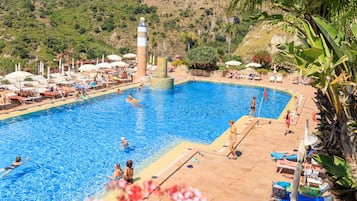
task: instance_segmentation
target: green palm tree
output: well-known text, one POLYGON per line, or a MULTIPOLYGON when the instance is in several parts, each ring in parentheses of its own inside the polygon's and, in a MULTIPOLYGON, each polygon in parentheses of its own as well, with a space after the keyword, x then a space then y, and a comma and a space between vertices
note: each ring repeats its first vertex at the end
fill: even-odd
POLYGON ((187 52, 190 51, 190 50, 192 47, 198 40, 197 36, 192 32, 190 32, 184 31, 182 34, 182 39, 187 45, 187 52))
POLYGON ((347 188, 357 188, 357 167, 356 163, 357 155, 357 123, 357 117, 355 108, 356 106, 356 74, 354 66, 356 66, 356 49, 351 48, 347 41, 337 40, 343 38, 343 33, 339 32, 331 26, 326 23, 326 21, 318 17, 312 18, 322 34, 318 35, 307 20, 301 20, 301 29, 304 33, 301 37, 303 42, 301 46, 296 46, 292 43, 287 46, 285 55, 289 57, 293 57, 297 66, 313 81, 312 85, 317 89, 315 101, 320 113, 321 121, 318 126, 319 136, 323 145, 322 147, 324 152, 331 156, 342 156, 345 160, 351 172, 350 179, 345 180, 350 182, 341 183, 339 180, 337 184, 342 185, 347 188))
POLYGON ((231 48, 232 38, 237 34, 237 30, 236 26, 232 23, 231 22, 227 22, 222 24, 223 29, 226 34, 226 36, 228 44, 228 49, 229 57, 231 57, 231 48))

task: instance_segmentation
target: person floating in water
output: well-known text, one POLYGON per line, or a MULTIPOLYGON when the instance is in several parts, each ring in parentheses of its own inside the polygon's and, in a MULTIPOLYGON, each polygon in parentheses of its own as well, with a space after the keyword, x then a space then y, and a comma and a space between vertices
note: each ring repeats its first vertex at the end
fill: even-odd
POLYGON ((133 101, 134 99, 133 95, 134 94, 130 93, 126 100, 129 102, 133 101))
POLYGON ((28 158, 26 158, 24 163, 21 162, 21 157, 19 156, 17 156, 15 160, 16 161, 11 164, 11 165, 4 168, 2 168, 1 167, 0 172, 4 172, 0 177, 1 178, 5 176, 15 169, 16 168, 25 163, 30 159, 28 158))
POLYGON ((125 137, 122 137, 121 140, 121 147, 124 151, 124 152, 128 153, 133 150, 134 150, 136 149, 132 146, 129 146, 129 144, 125 137))
POLYGON ((125 137, 121 137, 121 145, 123 149, 126 149, 129 145, 129 144, 125 137))
POLYGON ((134 98, 132 93, 130 93, 128 97, 126 99, 127 102, 132 103, 138 103, 142 100, 140 100, 134 98))

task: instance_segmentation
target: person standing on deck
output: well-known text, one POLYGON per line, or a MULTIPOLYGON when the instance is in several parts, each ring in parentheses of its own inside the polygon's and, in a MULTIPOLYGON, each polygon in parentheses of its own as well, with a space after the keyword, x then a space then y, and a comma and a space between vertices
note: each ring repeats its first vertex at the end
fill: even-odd
POLYGON ((256 98, 254 95, 251 100, 251 102, 250 106, 251 110, 249 114, 250 116, 254 116, 254 115, 256 108, 256 98))

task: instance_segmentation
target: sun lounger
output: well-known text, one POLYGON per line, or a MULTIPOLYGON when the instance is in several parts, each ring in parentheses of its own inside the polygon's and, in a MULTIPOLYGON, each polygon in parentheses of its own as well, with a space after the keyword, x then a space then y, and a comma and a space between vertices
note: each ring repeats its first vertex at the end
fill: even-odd
POLYGON ((276 77, 274 76, 270 76, 269 79, 270 82, 275 82, 276 81, 276 77))
POLYGON ((7 107, 11 105, 11 103, 6 94, 5 93, 1 93, 0 91, 0 108, 3 110, 7 108, 7 107))
POLYGON ((282 83, 283 77, 281 76, 277 76, 276 78, 276 82, 281 83, 282 83))
POLYGON ((23 99, 24 104, 27 104, 36 102, 40 102, 42 99, 42 97, 40 96, 35 96, 31 97, 27 97, 23 99))
MULTIPOLYGON (((281 159, 276 161, 277 172, 281 173, 284 169, 287 170, 294 171, 296 168, 297 162, 290 161, 286 159, 281 159)), ((303 169, 306 170, 312 170, 321 173, 325 173, 326 171, 326 170, 319 166, 315 165, 307 164, 308 163, 303 163, 303 169)))
POLYGON ((25 100, 24 102, 25 97, 20 96, 16 95, 12 95, 14 96, 10 96, 9 99, 13 101, 15 101, 21 105, 21 104, 25 104, 25 100))
MULTIPOLYGON (((306 195, 299 193, 298 194, 297 200, 300 201, 322 201, 333 200, 332 195, 328 195, 324 196, 314 197, 306 195)), ((290 201, 289 195, 290 197, 290 192, 287 192, 286 197, 286 199, 282 199, 279 201, 290 201)))
POLYGON ((52 91, 45 91, 43 94, 45 98, 52 98, 52 99, 60 97, 62 95, 58 92, 52 91))
POLYGON ((254 78, 254 80, 259 81, 261 80, 261 76, 259 75, 255 75, 254 78))
POLYGON ((271 155, 272 159, 276 161, 276 160, 285 159, 289 160, 290 161, 297 161, 297 155, 296 153, 280 152, 272 152, 271 155))

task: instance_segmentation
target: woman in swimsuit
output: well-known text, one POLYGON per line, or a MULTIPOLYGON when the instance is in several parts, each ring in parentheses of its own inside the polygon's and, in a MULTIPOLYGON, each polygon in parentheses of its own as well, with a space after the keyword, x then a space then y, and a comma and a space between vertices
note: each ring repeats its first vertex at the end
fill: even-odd
MULTIPOLYGON (((236 143, 237 139, 237 129, 234 125, 234 121, 233 120, 229 120, 230 132, 229 138, 230 146, 229 144, 230 152, 232 155, 234 160, 237 159, 237 155, 235 151, 235 147, 234 147, 236 143)), ((229 159, 231 158, 229 157, 228 157, 229 159)))
POLYGON ((123 169, 122 171, 121 167, 119 163, 114 166, 115 169, 112 177, 108 177, 113 180, 120 179, 123 175, 123 169))
POLYGON ((290 127, 291 119, 290 114, 290 110, 288 110, 285 118, 285 121, 287 128, 286 132, 285 130, 285 135, 288 135, 286 134, 291 133, 290 127))
MULTIPOLYGON (((0 177, 1 178, 6 175, 10 173, 13 170, 18 167, 22 164, 21 159, 20 155, 19 157, 18 155, 15 160, 15 162, 13 162, 10 166, 0 169, 0 172, 4 172, 0 177)), ((25 161, 26 162, 30 159, 28 158, 26 158, 25 161)))
POLYGON ((133 178, 134 170, 132 166, 133 166, 133 162, 134 161, 131 160, 127 161, 125 170, 124 171, 124 178, 128 183, 132 184, 133 182, 133 178))
POLYGON ((256 100, 255 102, 256 98, 254 95, 251 100, 251 102, 250 106, 251 110, 249 114, 250 116, 254 116, 255 111, 256 107, 256 100))

